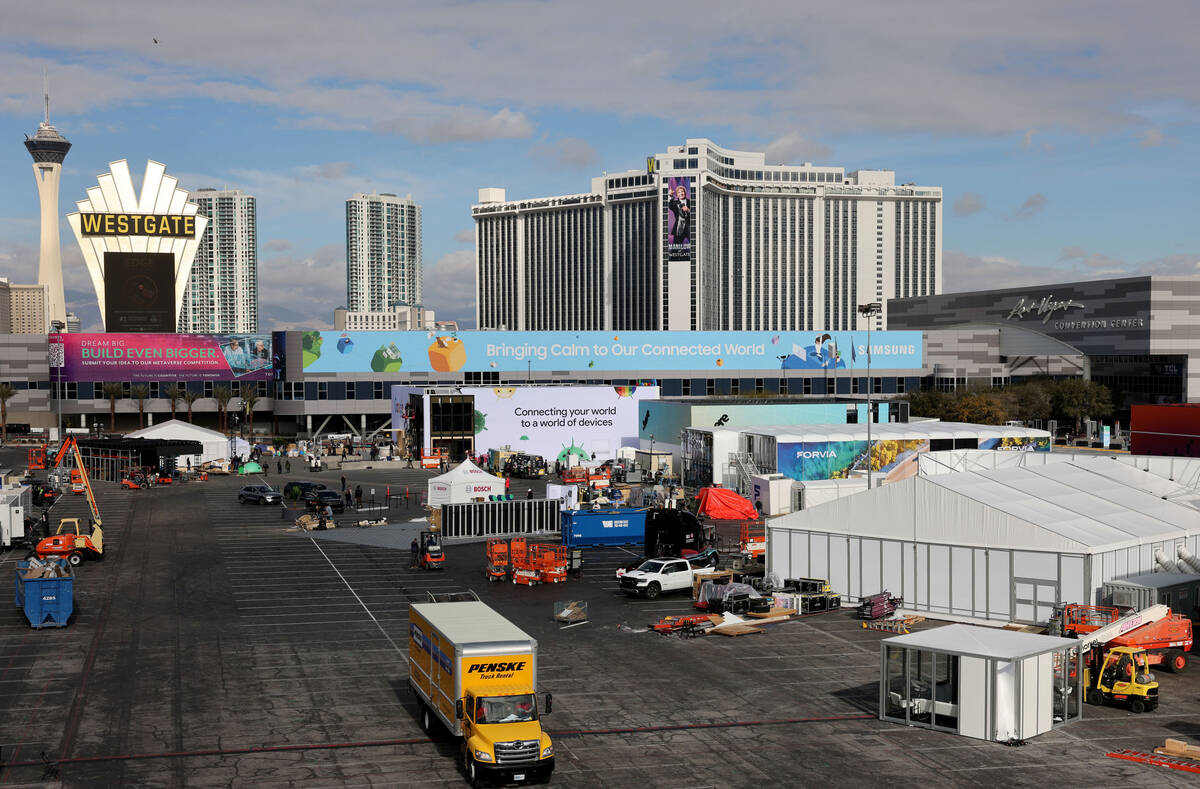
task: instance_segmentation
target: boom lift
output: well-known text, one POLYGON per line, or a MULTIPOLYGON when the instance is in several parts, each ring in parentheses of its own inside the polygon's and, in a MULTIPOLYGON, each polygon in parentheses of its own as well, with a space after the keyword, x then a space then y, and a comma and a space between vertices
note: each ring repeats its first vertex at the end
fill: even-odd
POLYGON ((78 518, 63 518, 54 534, 38 542, 34 552, 38 557, 43 559, 51 556, 65 558, 70 564, 78 566, 86 555, 99 559, 103 554, 103 532, 101 526, 101 518, 80 450, 74 437, 68 437, 63 443, 53 461, 52 469, 57 469, 62 463, 68 452, 72 452, 76 467, 71 473, 72 484, 81 486, 86 496, 91 514, 91 529, 89 534, 82 531, 78 518))

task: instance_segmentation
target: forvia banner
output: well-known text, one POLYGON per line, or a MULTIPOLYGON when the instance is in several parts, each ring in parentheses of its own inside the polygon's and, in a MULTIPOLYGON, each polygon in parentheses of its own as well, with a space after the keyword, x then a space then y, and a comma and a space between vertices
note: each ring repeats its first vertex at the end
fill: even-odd
POLYGON ((267 334, 228 334, 224 335, 116 333, 90 334, 50 334, 50 366, 61 380, 102 382, 127 381, 272 380, 271 336, 267 334))
MULTIPOLYGON (((307 373, 370 372, 426 372, 443 373, 505 371, 671 371, 866 370, 868 358, 867 332, 527 332, 465 331, 446 333, 407 331, 312 331, 302 334, 303 370, 307 373)), ((922 333, 918 331, 880 331, 871 333, 870 359, 873 370, 922 370, 922 333)))

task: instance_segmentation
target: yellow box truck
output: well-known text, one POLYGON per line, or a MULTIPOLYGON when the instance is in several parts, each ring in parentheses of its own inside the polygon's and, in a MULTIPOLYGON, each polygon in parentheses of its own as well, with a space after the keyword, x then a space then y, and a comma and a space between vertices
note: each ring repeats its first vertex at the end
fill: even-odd
MULTIPOLYGON (((415 604, 410 606, 409 682, 420 701, 423 728, 429 733, 436 718, 463 741, 462 754, 468 778, 474 786, 491 782, 536 782, 548 779, 554 768, 553 745, 540 725, 536 689, 537 641, 480 601, 415 604)), ((545 694, 544 714, 552 711, 552 696, 545 694)))

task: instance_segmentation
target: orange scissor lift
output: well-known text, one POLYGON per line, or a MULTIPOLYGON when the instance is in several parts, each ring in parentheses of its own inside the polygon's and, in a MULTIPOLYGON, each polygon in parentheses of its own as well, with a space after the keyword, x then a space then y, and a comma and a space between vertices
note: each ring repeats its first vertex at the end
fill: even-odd
POLYGON ((558 583, 566 580, 568 567, 568 552, 566 546, 536 545, 530 548, 534 558, 533 562, 538 570, 541 583, 558 583))
POLYGON ((535 562, 535 552, 528 547, 525 538, 514 538, 510 541, 511 573, 511 579, 514 584, 529 585, 535 585, 541 582, 540 572, 535 562))
POLYGON ((510 550, 508 540, 493 538, 487 540, 486 549, 486 576, 489 582, 505 580, 508 574, 510 565, 510 550))

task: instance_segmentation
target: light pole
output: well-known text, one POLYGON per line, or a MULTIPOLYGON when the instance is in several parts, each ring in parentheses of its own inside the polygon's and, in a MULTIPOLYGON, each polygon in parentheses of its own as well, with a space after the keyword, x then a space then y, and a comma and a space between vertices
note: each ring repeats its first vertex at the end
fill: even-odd
POLYGON ((873 390, 873 380, 871 376, 871 330, 872 319, 882 313, 882 305, 878 301, 860 305, 857 309, 859 314, 867 319, 867 370, 868 374, 867 389, 868 420, 867 425, 867 450, 868 490, 872 489, 873 478, 872 465, 872 454, 871 427, 873 420, 872 396, 873 390))

